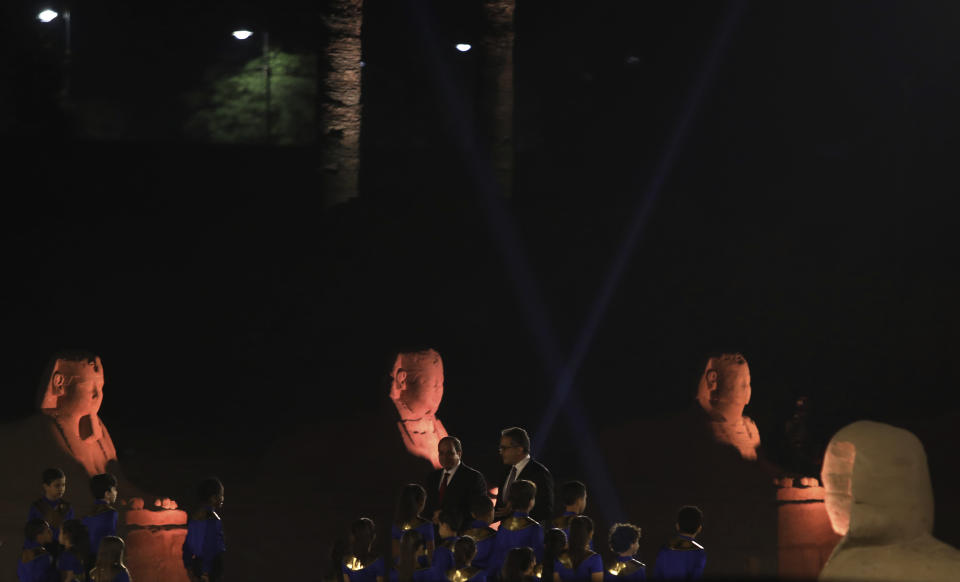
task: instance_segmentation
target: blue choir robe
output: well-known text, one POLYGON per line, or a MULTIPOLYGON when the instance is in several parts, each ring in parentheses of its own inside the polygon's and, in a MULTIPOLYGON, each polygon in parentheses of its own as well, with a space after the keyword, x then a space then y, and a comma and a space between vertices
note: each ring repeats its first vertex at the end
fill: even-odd
POLYGON ((386 580, 386 566, 383 557, 371 556, 362 561, 354 555, 350 555, 345 557, 342 563, 342 569, 347 579, 351 582, 375 582, 378 576, 386 580))
POLYGON ((647 565, 630 556, 618 556, 615 560, 608 565, 604 575, 604 582, 634 582, 646 580, 645 570, 647 565))
POLYGON ((486 582, 487 578, 485 570, 475 567, 471 565, 460 569, 451 569, 445 572, 445 577, 440 582, 486 582))
POLYGON ((59 582, 60 577, 55 568, 52 556, 42 545, 34 541, 27 541, 24 545, 17 568, 17 574, 19 582, 59 582))
POLYGON ((514 512, 512 516, 502 520, 500 527, 497 533, 493 556, 491 562, 488 566, 488 572, 499 573, 507 554, 512 548, 521 547, 528 547, 532 548, 538 562, 542 561, 543 554, 544 536, 543 530, 539 523, 531 518, 524 512, 514 512))
POLYGON ((497 531, 491 528, 488 523, 478 520, 473 520, 468 528, 463 534, 471 537, 475 539, 477 543, 477 552, 471 564, 473 566, 482 570, 488 570, 494 551, 497 531))
MULTIPOLYGON (((437 582, 438 579, 434 568, 429 565, 424 557, 418 558, 419 567, 413 571, 413 582, 437 582)), ((398 570, 394 568, 390 570, 389 578, 389 582, 399 582, 399 577, 398 570)))
POLYGON ((401 525, 393 524, 391 528, 391 535, 393 539, 400 540, 404 531, 411 529, 418 531, 423 537, 425 544, 435 540, 434 531, 434 527, 433 523, 418 516, 411 521, 401 525))
POLYGON ((97 500, 91 513, 81 519, 87 528, 89 533, 90 545, 90 550, 93 556, 97 555, 100 543, 103 538, 109 535, 113 536, 117 535, 118 522, 118 511, 104 500, 97 500))
POLYGON ((599 572, 603 572, 603 566, 602 557, 598 554, 590 551, 582 561, 575 567, 568 552, 563 552, 555 563, 554 567, 562 582, 589 582, 593 573, 599 572))
POLYGON ((64 549, 57 558, 56 563, 58 572, 63 572, 67 571, 72 572, 76 575, 77 580, 86 581, 86 569, 80 558, 71 549, 64 549))
POLYGON ((444 578, 448 570, 454 569, 455 561, 453 550, 458 537, 450 537, 442 540, 435 549, 431 563, 436 572, 438 580, 444 578))
MULTIPOLYGON (((562 515, 553 519, 551 523, 552 527, 561 529, 567 537, 568 541, 570 536, 570 523, 573 517, 581 515, 571 511, 565 511, 562 515)), ((594 548, 592 538, 589 543, 589 547, 592 551, 594 548)))
POLYGON ((222 559, 226 549, 222 522, 219 516, 211 506, 207 506, 194 514, 188 524, 187 535, 182 548, 183 562, 188 571, 192 571, 198 575, 207 574, 214 580, 222 567, 222 559))
POLYGON ((656 558, 653 577, 657 579, 670 580, 676 579, 683 580, 696 580, 702 577, 706 562, 706 550, 691 537, 682 534, 677 536, 661 548, 656 558))
POLYGON ((36 518, 43 519, 50 526, 53 533, 53 539, 55 543, 59 538, 59 534, 60 528, 63 522, 74 518, 74 511, 70 503, 63 499, 50 500, 44 496, 37 500, 30 506, 27 521, 36 518))

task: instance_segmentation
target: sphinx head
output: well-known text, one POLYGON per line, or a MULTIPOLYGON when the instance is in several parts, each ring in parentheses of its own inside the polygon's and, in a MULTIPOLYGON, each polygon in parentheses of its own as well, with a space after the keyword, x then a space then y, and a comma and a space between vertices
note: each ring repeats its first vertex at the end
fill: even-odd
POLYGON ((833 528, 838 534, 875 543, 889 543, 931 533, 933 522, 933 497, 925 453, 919 439, 909 431, 878 422, 858 421, 843 428, 834 435, 827 448, 821 474, 826 493, 825 504, 833 528))
POLYGON ((443 371, 442 360, 439 353, 432 349, 427 349, 422 351, 401 353, 397 355, 392 369, 390 395, 402 417, 406 419, 416 419, 436 412, 443 397, 443 371))
POLYGON ((90 353, 82 352, 63 352, 53 357, 48 367, 48 372, 45 376, 45 383, 41 385, 40 408, 42 412, 53 415, 67 417, 95 416, 99 411, 103 397, 104 375, 100 358, 90 353))
POLYGON ((751 396, 750 371, 745 359, 740 353, 726 354, 709 358, 699 384, 697 398, 700 405, 715 421, 726 422, 734 422, 741 418, 745 407, 749 403, 751 396))

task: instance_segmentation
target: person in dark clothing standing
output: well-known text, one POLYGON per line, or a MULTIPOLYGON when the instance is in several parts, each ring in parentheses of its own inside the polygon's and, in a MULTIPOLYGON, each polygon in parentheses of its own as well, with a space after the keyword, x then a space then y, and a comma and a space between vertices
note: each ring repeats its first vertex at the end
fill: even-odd
POLYGON ((524 428, 512 427, 502 430, 499 449, 505 469, 498 497, 496 517, 501 518, 509 515, 516 510, 508 507, 510 485, 521 479, 533 482, 536 486, 536 495, 535 504, 529 516, 539 523, 548 524, 553 517, 554 487, 552 475, 547 468, 532 458, 530 438, 524 428))
POLYGON ((463 523, 457 524, 457 532, 462 531, 468 527, 470 522, 471 504, 475 498, 486 495, 486 481, 480 472, 461 462, 463 451, 461 441, 453 436, 446 436, 439 441, 438 449, 441 468, 429 473, 426 480, 427 501, 425 515, 436 523, 441 510, 449 511, 461 517, 463 523))

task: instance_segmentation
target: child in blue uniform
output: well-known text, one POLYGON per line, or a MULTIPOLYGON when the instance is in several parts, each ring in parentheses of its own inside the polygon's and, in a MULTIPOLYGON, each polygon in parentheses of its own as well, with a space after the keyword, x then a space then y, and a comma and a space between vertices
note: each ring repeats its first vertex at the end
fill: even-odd
POLYGON ((59 576, 54 567, 53 558, 45 546, 53 542, 52 530, 44 520, 39 518, 31 518, 25 526, 25 542, 17 568, 18 582, 59 582, 59 576))
POLYGON ((89 533, 81 520, 72 519, 64 522, 61 528, 59 542, 63 549, 57 559, 57 570, 60 574, 62 582, 85 582, 90 555, 89 548, 89 533))
POLYGON ((401 536, 397 567, 390 572, 390 582, 435 582, 436 578, 434 570, 427 561, 427 550, 423 536, 415 529, 407 529, 401 536))
POLYGON ((702 577, 706 562, 706 552, 702 545, 693 540, 702 530, 702 512, 696 506, 683 506, 678 513, 676 528, 679 533, 661 548, 656 558, 654 573, 654 579, 675 580, 696 580, 702 577))
POLYGON ((91 512, 82 519, 89 533, 89 546, 91 552, 95 557, 99 549, 100 540, 109 535, 116 535, 118 524, 118 512, 113 505, 116 501, 118 494, 118 482, 115 476, 109 473, 94 475, 90 481, 90 487, 94 500, 94 506, 91 512))
POLYGON ((434 526, 432 522, 421 517, 426 501, 426 492, 423 487, 418 484, 410 483, 403 487, 397 503, 394 521, 391 530, 392 542, 391 547, 395 562, 399 554, 401 536, 405 531, 416 530, 423 538, 428 555, 432 555, 435 548, 434 537, 434 526))
POLYGON ((357 520, 351 524, 350 539, 351 553, 340 560, 343 577, 352 582, 385 582, 385 564, 383 558, 373 553, 373 546, 375 539, 375 525, 373 521, 365 517, 357 520))
POLYGON ((559 491, 561 500, 564 505, 564 512, 552 521, 552 526, 561 529, 569 537, 570 534, 569 527, 570 520, 577 515, 582 514, 585 508, 587 500, 587 490, 585 485, 579 481, 569 481, 562 484, 559 491))
POLYGON ((74 518, 74 511, 70 503, 63 499, 66 489, 66 476, 60 468, 47 468, 41 474, 42 482, 43 496, 31 505, 27 519, 42 519, 48 524, 52 531, 53 541, 49 544, 47 549, 56 557, 59 553, 60 547, 58 541, 60 528, 63 522, 74 518))
POLYGON ((467 534, 457 539, 454 545, 454 567, 444 573, 444 577, 440 579, 450 582, 486 582, 486 572, 482 569, 472 566, 472 561, 477 551, 477 545, 475 540, 467 534))
POLYGON ((477 552, 471 563, 473 567, 486 571, 490 575, 489 569, 495 544, 496 531, 489 526, 494 518, 494 506, 492 500, 485 496, 479 496, 471 502, 471 513, 473 520, 464 534, 476 540, 477 552))
POLYGON ((440 541, 435 550, 430 564, 434 567, 438 579, 443 579, 447 571, 453 569, 455 561, 454 550, 454 546, 458 538, 456 534, 456 529, 462 521, 459 515, 448 510, 441 510, 438 516, 438 530, 440 541))
POLYGON ((530 547, 538 560, 542 559, 543 553, 543 530, 538 522, 529 517, 528 513, 534 507, 536 492, 536 486, 533 482, 526 480, 517 480, 511 486, 508 493, 509 499, 509 505, 513 512, 511 516, 503 519, 497 533, 495 547, 491 567, 501 568, 508 553, 512 548, 523 547, 530 547))
POLYGON ((611 528, 609 535, 609 545, 615 557, 607 566, 604 576, 605 582, 636 582, 645 580, 645 564, 634 558, 639 548, 639 541, 641 534, 640 528, 632 524, 618 523, 611 528))
POLYGON ((570 535, 568 539, 568 551, 560 556, 557 566, 557 572, 562 582, 603 582, 603 565, 601 556, 590 549, 594 528, 592 520, 588 516, 579 515, 570 520, 570 535))
POLYGON ((559 565, 558 561, 567 548, 567 536, 562 529, 554 527, 547 531, 545 535, 544 548, 544 556, 541 566, 540 577, 543 582, 560 582, 558 571, 559 565))
POLYGON ((509 550, 504 559, 504 563, 500 573, 500 582, 531 582, 534 578, 534 573, 537 562, 533 549, 529 547, 514 547, 509 550))
POLYGON ((224 498, 224 489, 222 484, 217 478, 210 478, 203 481, 198 488, 198 494, 202 507, 193 513, 188 524, 187 536, 182 547, 183 561, 192 582, 218 582, 223 577, 223 557, 226 549, 222 521, 217 512, 222 509, 224 498))
POLYGON ((131 582, 129 573, 125 564, 125 545, 123 540, 116 536, 106 536, 101 540, 95 564, 90 573, 90 582, 131 582))

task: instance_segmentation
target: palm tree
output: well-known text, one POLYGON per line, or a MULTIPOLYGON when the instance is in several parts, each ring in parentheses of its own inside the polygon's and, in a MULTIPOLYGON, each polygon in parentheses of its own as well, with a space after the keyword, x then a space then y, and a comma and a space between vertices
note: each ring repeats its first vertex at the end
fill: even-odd
POLYGON ((361 33, 363 0, 331 0, 326 3, 324 21, 329 34, 324 61, 328 69, 321 82, 320 111, 322 191, 327 204, 337 204, 358 196, 360 158, 359 145, 362 109, 361 102, 361 33))
POLYGON ((514 129, 513 125, 514 93, 513 61, 515 0, 483 0, 485 28, 481 43, 483 51, 481 111, 481 126, 486 135, 495 172, 505 197, 512 196, 514 169, 514 129))

